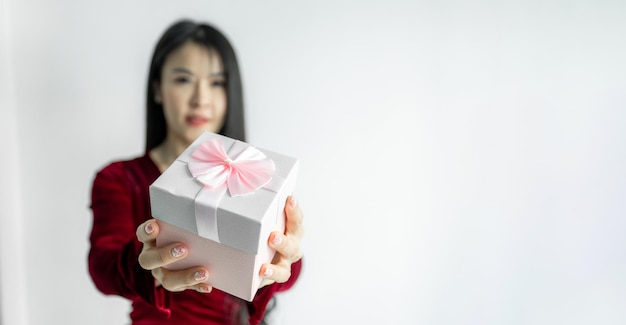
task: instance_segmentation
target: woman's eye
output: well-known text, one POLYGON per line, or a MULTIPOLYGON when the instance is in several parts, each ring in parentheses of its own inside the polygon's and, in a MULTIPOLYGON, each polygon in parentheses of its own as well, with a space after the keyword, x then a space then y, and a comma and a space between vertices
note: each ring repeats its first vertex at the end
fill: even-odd
POLYGON ((174 79, 174 82, 177 84, 184 84, 189 83, 189 79, 185 77, 178 77, 174 79))
POLYGON ((212 86, 215 87, 225 87, 226 85, 226 81, 224 80, 215 80, 212 82, 212 86))

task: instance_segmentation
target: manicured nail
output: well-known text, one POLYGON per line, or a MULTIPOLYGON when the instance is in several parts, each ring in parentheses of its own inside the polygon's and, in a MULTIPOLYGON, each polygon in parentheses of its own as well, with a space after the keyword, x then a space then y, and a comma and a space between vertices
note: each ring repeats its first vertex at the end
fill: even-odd
POLYGON ((145 225, 145 232, 150 235, 151 234, 154 232, 154 226, 152 222, 150 222, 145 225))
POLYGON ((203 281, 207 279, 208 277, 208 273, 206 270, 202 270, 200 271, 196 271, 193 276, 195 281, 203 281))
POLYGON ((186 247, 181 245, 182 246, 179 246, 172 248, 171 253, 172 256, 176 258, 180 257, 186 254, 187 253, 187 249, 186 247))
POLYGON ((272 244, 275 246, 281 246, 281 245, 283 242, 283 236, 279 234, 274 234, 273 238, 272 239, 272 244))
POLYGON ((265 268, 264 273, 263 271, 263 276, 266 277, 271 277, 273 274, 273 269, 269 268, 265 268))
POLYGON ((294 198, 296 197, 291 196, 289 200, 289 203, 291 207, 296 207, 298 203, 296 199, 294 198))
POLYGON ((202 293, 210 293, 212 291, 212 287, 203 285, 199 287, 199 291, 202 293))

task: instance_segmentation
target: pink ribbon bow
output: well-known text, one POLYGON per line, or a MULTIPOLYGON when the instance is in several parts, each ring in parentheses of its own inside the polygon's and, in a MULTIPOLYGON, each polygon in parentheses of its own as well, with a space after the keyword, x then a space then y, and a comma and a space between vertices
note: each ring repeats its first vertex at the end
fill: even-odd
POLYGON ((188 167, 193 177, 202 183, 209 189, 216 189, 226 184, 231 196, 239 196, 248 194, 253 192, 269 183, 275 170, 274 162, 266 157, 261 151, 251 146, 246 147, 234 160, 230 158, 226 152, 223 143, 218 139, 214 138, 199 145, 191 155, 193 159, 188 163, 188 167))

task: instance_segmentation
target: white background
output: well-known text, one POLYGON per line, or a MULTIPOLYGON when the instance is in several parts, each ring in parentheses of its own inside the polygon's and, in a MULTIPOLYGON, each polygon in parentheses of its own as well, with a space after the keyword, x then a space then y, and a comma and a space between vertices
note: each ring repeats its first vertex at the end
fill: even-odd
POLYGON ((213 23, 227 34, 239 54, 244 83, 249 143, 299 157, 302 162, 297 194, 306 215, 304 273, 293 290, 280 296, 275 324, 626 324, 626 168, 626 2, 622 1, 344 1, 156 1, 0 0, 0 227, 2 324, 127 324, 129 306, 123 298, 102 296, 88 277, 86 261, 91 218, 88 206, 93 173, 112 160, 143 154, 146 79, 151 50, 162 31, 177 18, 188 17, 213 23))

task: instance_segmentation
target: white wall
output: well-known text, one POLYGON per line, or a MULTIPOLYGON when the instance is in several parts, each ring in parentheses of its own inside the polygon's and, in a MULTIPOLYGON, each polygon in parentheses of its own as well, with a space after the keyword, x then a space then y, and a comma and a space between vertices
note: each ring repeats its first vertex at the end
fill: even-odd
POLYGON ((0 314, 0 324, 26 324, 27 318, 25 289, 23 236, 20 204, 21 192, 17 124, 17 110, 15 98, 15 94, 12 53, 10 49, 12 34, 9 2, 5 0, 0 0, 0 146, 1 150, 0 161, 0 314))
POLYGON ((245 86, 250 143, 301 157, 302 169, 297 193, 306 214, 305 268, 297 287, 281 296, 275 322, 285 324, 621 324, 626 322, 626 241, 625 237, 626 153, 626 42, 626 3, 622 1, 480 1, 469 4, 459 1, 320 1, 303 3, 243 1, 102 1, 96 4, 79 1, 3 0, 1 13, 11 18, 2 24, 1 80, 12 88, 1 92, 10 99, 1 146, 8 145, 8 160, 3 161, 2 203, 19 202, 2 209, 2 227, 19 230, 2 241, 2 324, 118 324, 126 322, 129 308, 124 299, 100 295, 86 272, 87 237, 90 229, 89 192, 94 172, 111 160, 142 154, 144 121, 143 97, 149 57, 157 37, 172 20, 184 16, 213 22, 231 38, 240 56, 245 86), (16 293, 28 309, 5 313, 16 293), (13 281, 5 275, 18 273, 23 270, 23 281, 13 281))

